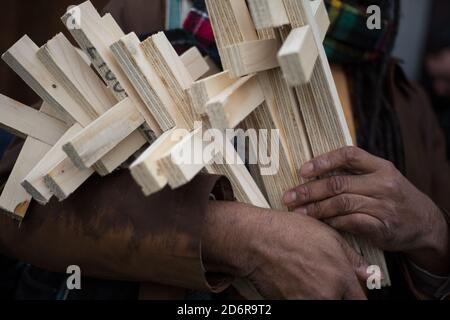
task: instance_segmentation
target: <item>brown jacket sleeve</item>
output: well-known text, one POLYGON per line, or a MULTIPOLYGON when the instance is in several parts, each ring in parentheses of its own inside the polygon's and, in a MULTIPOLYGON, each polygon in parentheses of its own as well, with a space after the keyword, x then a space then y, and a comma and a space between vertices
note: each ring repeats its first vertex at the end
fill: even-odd
MULTIPOLYGON (((448 214, 450 210, 450 165, 446 157, 446 146, 444 136, 434 113, 428 97, 421 87, 413 84, 408 81, 400 67, 394 63, 391 65, 389 86, 400 124, 404 145, 406 172, 407 178, 420 190, 429 196, 442 209, 442 213, 450 221, 448 214)), ((406 260, 402 267, 406 279, 413 293, 418 299, 433 298, 424 294, 425 290, 415 284, 421 282, 416 280, 410 270, 409 264, 406 260)))
POLYGON ((406 165, 406 176, 416 187, 426 194, 439 206, 450 212, 450 197, 448 196, 450 191, 450 164, 446 157, 446 148, 445 139, 439 124, 434 113, 428 97, 421 87, 410 83, 405 77, 402 70, 396 64, 391 67, 390 83, 389 85, 396 110, 398 115, 404 146, 406 165))
MULTIPOLYGON (((151 282, 189 289, 210 290, 210 286, 205 279, 205 273, 201 259, 201 237, 204 218, 211 192, 220 200, 232 200, 231 188, 228 181, 218 176, 200 175, 189 184, 173 191, 168 188, 150 197, 145 197, 126 169, 102 178, 96 176, 92 178, 67 200, 61 203, 54 200, 44 207, 32 202, 25 220, 19 225, 6 215, 0 215, 0 251, 4 254, 48 270, 58 272, 66 272, 66 268, 71 265, 79 265, 84 275, 105 279, 141 282, 151 282)), ((14 156, 11 151, 2 162, 3 170, 0 176, 7 177, 5 165, 14 163, 8 157, 14 156)))
POLYGON ((424 121, 426 125, 423 129, 424 130, 423 134, 429 134, 430 138, 430 144, 428 152, 429 152, 430 160, 429 166, 432 173, 431 192, 431 196, 436 203, 447 212, 450 212, 450 163, 447 158, 445 137, 443 132, 429 102, 428 97, 424 94, 428 106, 427 111, 424 115, 424 121))

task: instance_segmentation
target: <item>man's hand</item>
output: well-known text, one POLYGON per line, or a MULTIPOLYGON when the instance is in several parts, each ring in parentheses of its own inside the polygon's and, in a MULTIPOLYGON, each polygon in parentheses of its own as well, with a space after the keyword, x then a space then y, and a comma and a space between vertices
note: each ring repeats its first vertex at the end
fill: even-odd
POLYGON ((249 280, 265 298, 272 299, 365 299, 365 295, 358 280, 365 281, 367 277, 367 265, 362 258, 353 251, 337 232, 317 220, 304 216, 270 211, 235 203, 211 202, 202 241, 203 255, 206 267, 209 272, 228 274, 249 280))
POLYGON ((285 194, 284 202, 298 213, 323 220, 335 229, 366 237, 384 250, 407 253, 417 263, 426 268, 431 272, 449 273, 449 231, 444 216, 438 207, 424 194, 417 189, 389 162, 371 155, 363 150, 353 147, 348 147, 321 156, 304 165, 301 170, 301 176, 306 179, 312 179, 320 177, 327 177, 307 183, 285 194), (351 173, 355 175, 340 174, 331 176, 335 172, 351 173))

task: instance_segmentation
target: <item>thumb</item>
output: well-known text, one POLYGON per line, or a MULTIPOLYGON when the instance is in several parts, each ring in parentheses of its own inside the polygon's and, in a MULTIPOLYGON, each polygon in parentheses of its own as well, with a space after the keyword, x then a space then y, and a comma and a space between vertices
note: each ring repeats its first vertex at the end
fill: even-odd
POLYGON ((369 275, 367 272, 369 265, 365 259, 352 248, 351 248, 349 244, 345 243, 342 243, 343 248, 346 255, 359 281, 364 282, 368 281, 369 275))

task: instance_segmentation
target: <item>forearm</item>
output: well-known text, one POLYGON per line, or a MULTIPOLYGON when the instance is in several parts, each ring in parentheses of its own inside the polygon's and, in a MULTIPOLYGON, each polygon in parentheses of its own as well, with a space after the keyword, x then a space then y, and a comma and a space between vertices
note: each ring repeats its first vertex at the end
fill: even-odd
POLYGON ((242 267, 245 262, 250 261, 250 253, 245 250, 244 246, 252 241, 254 234, 260 227, 255 225, 255 221, 265 221, 262 219, 255 219, 256 216, 261 216, 265 214, 265 210, 247 205, 233 202, 227 202, 211 201, 209 205, 202 237, 202 254, 204 263, 208 272, 215 272, 224 273, 235 276, 242 276, 242 267))

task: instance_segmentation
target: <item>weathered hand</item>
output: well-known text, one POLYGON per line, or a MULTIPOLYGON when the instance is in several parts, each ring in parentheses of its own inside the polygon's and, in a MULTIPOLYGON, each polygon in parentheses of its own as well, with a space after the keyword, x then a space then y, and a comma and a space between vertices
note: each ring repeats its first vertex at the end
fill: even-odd
POLYGON ((336 229, 369 238, 378 246, 388 251, 403 252, 410 254, 419 263, 434 270, 448 268, 448 266, 432 266, 425 260, 448 257, 449 247, 449 231, 443 215, 433 201, 411 184, 395 167, 392 163, 376 157, 360 149, 353 147, 348 147, 321 156, 304 165, 301 170, 301 176, 307 179, 311 179, 319 177, 328 177, 306 183, 285 194, 284 200, 286 204, 297 212, 303 214, 323 220, 336 229), (355 175, 340 174, 329 176, 336 172, 347 172, 355 175))
POLYGON ((355 253, 337 232, 315 219, 299 215, 270 211, 235 203, 225 203, 215 202, 210 205, 202 243, 204 260, 208 271, 228 274, 248 279, 265 298, 272 299, 365 299, 365 294, 358 280, 367 281, 367 266, 362 257, 355 253))

